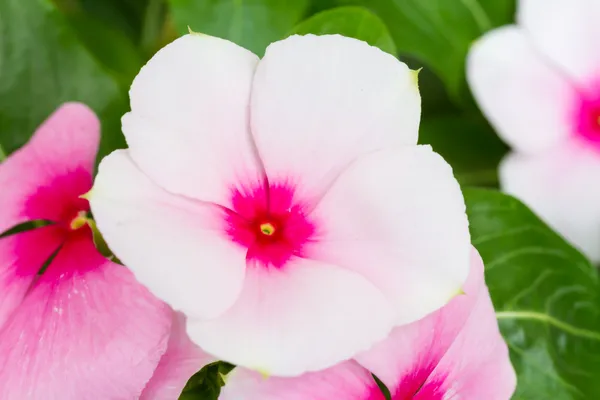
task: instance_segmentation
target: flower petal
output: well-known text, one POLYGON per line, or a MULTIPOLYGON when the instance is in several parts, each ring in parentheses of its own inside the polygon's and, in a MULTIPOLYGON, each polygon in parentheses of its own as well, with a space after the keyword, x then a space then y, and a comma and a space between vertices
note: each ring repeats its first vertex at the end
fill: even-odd
POLYGON ((462 193, 449 165, 428 146, 415 146, 376 152, 361 158, 342 174, 315 209, 315 216, 321 229, 313 245, 306 251, 307 257, 320 260, 358 272, 383 292, 396 311, 396 324, 405 324, 421 318, 427 314, 440 308, 459 292, 468 275, 469 267, 470 238, 462 193))
POLYGON ((32 288, 21 305, 0 332, 0 399, 47 399, 51 400, 74 399, 90 400, 97 399, 128 399, 137 398, 152 374, 166 348, 170 323, 169 309, 135 281, 132 275, 125 267, 109 262, 97 253, 89 236, 68 240, 44 273, 32 288))
POLYGON ((496 129, 499 135, 509 144, 520 151, 530 153, 537 152, 548 148, 570 135, 574 125, 574 108, 578 99, 575 86, 545 62, 538 54, 524 31, 514 26, 509 26, 491 31, 476 42, 469 53, 467 65, 467 77, 474 95, 482 109, 496 129))
POLYGON ((54 112, 37 130, 29 142, 0 164, 0 188, 11 188, 3 191, 0 200, 0 234, 18 224, 32 220, 59 220, 73 207, 82 206, 83 200, 78 200, 78 196, 85 193, 91 188, 94 163, 99 143, 100 127, 96 116, 87 106, 77 103, 67 103, 54 112))
POLYGON ((271 377, 267 378, 257 372, 242 368, 236 368, 227 376, 226 384, 222 389, 218 400, 329 400, 333 399, 346 400, 385 400, 384 396, 370 373, 354 361, 347 361, 322 371, 307 373, 298 377, 290 378, 271 377))
POLYGON ((143 172, 163 188, 175 194, 181 194, 197 199, 224 204, 228 198, 229 186, 239 180, 245 181, 263 178, 251 145, 249 129, 249 101, 253 75, 258 59, 254 54, 226 40, 199 34, 189 34, 176 40, 159 51, 140 72, 133 82, 130 93, 132 111, 123 118, 123 130, 133 159, 143 172))
POLYGON ((186 318, 182 313, 172 312, 172 327, 166 352, 163 355, 151 379, 146 386, 139 400, 154 400, 177 399, 191 376, 197 372, 206 365, 214 361, 213 358, 204 352, 189 339, 185 330, 186 318))
POLYGON ((209 353, 220 359, 264 373, 279 376, 296 376, 308 371, 318 370, 332 366, 369 347, 386 336, 392 328, 392 310, 378 290, 367 281, 354 273, 326 264, 303 259, 294 259, 282 269, 266 269, 259 266, 252 266, 248 269, 243 291, 235 305, 223 315, 213 320, 204 321, 189 319, 188 324, 188 333, 193 340, 209 353))
POLYGON ((173 195, 156 186, 132 162, 127 151, 121 150, 112 153, 101 162, 95 184, 90 196, 90 203, 99 229, 113 253, 132 270, 140 282, 148 287, 153 293, 176 309, 182 311, 191 317, 207 318, 217 316, 233 304, 241 290, 246 266, 244 249, 234 243, 228 238, 222 225, 225 220, 222 216, 222 209, 212 204, 173 195))
POLYGON ((597 82, 600 77, 600 55, 597 49, 597 41, 600 36, 600 27, 598 23, 600 19, 600 3, 595 0, 520 0, 517 15, 517 20, 526 30, 536 47, 542 51, 548 57, 551 62, 566 72, 575 80, 582 84, 589 84, 591 78, 597 82))
POLYGON ((55 226, 47 226, 41 228, 16 234, 8 237, 0 238, 0 294, 0 329, 14 311, 20 305, 39 272, 46 262, 62 243, 62 236, 55 226))
POLYGON ((600 187, 597 180, 600 175, 600 158, 597 150, 581 143, 571 142, 560 145, 542 155, 530 156, 511 154, 501 163, 499 173, 501 186, 504 191, 518 198, 531 208, 551 226, 582 251, 594 262, 600 262, 600 207, 600 187))
POLYGON ((252 132, 270 180, 293 179, 311 195, 319 195, 342 170, 359 155, 394 145, 414 145, 417 141, 420 112, 420 99, 415 72, 389 54, 358 40, 337 35, 319 36, 293 36, 269 46, 256 71, 252 95, 252 132))
POLYGON ((439 398, 450 398, 454 396, 467 399, 504 400, 510 398, 515 388, 515 374, 510 363, 507 347, 500 334, 491 300, 483 279, 483 264, 477 252, 473 249, 471 272, 465 287, 465 295, 458 296, 442 309, 424 319, 409 325, 396 328, 387 339, 357 357, 358 361, 381 379, 398 398, 419 394, 420 398, 439 398))

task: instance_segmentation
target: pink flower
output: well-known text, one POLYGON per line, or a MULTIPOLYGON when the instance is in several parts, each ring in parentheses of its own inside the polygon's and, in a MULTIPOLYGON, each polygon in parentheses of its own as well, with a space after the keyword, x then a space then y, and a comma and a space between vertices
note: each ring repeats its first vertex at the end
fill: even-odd
POLYGON ((93 112, 82 104, 65 104, 41 126, 28 144, 0 164, 0 233, 28 221, 43 220, 51 223, 46 226, 0 238, 0 399, 58 399, 62 400, 103 399, 138 399, 150 379, 143 399, 164 399, 168 397, 152 396, 155 391, 172 389, 174 394, 167 398, 176 398, 191 375, 201 367, 205 360, 187 344, 184 332, 175 324, 170 335, 173 312, 138 283, 127 269, 104 258, 95 248, 88 218, 89 204, 80 197, 91 189, 92 173, 100 135, 99 123, 93 112), (162 371, 167 368, 177 370, 166 374, 162 371), (185 348, 186 357, 182 357, 180 348, 185 348))
POLYGON ((217 358, 274 375, 292 376, 332 366, 386 337, 394 326, 414 321, 446 304, 460 289, 468 274, 470 243, 463 196, 448 164, 427 146, 416 146, 420 111, 416 74, 395 58, 361 41, 339 36, 294 36, 270 45, 263 60, 229 41, 191 33, 166 46, 141 70, 130 90, 132 111, 123 117, 123 130, 130 148, 115 152, 102 161, 90 201, 98 226, 113 251, 153 293, 188 316, 187 331, 193 341, 217 358))
POLYGON ((323 371, 310 373, 294 378, 266 378, 255 372, 237 368, 228 377, 219 400, 385 400, 384 396, 371 375, 370 370, 383 381, 390 390, 392 400, 509 400, 516 387, 515 373, 509 360, 507 347, 499 332, 494 311, 483 277, 483 265, 477 252, 473 250, 471 272, 465 287, 466 295, 457 297, 442 309, 417 322, 395 329, 389 338, 357 357, 357 361, 347 361, 323 371))
POLYGON ((584 0, 520 0, 516 24, 491 31, 475 44, 470 52, 467 71, 472 90, 480 105, 500 135, 514 150, 500 165, 500 181, 503 189, 524 201, 552 226, 596 262, 600 262, 600 125, 600 55, 597 44, 600 37, 600 2, 584 0))

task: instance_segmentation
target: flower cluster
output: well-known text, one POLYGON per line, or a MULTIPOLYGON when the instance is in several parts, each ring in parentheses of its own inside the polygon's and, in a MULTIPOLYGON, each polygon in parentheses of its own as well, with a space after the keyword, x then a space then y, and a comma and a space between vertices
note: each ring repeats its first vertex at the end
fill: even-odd
POLYGON ((102 160, 92 188, 92 172, 99 139, 99 124, 92 112, 80 104, 65 105, 46 121, 26 146, 0 165, 0 187, 11 188, 0 199, 0 231, 18 228, 0 239, 0 287, 5 294, 0 304, 0 398, 13 399, 176 399, 190 376, 212 360, 224 360, 237 366, 227 378, 221 400, 340 399, 373 400, 385 398, 372 373, 386 385, 394 399, 509 399, 516 381, 483 278, 483 263, 471 245, 463 195, 449 165, 429 147, 417 145, 420 105, 416 73, 392 56, 360 41, 340 36, 293 36, 269 46, 263 60, 232 42, 192 32, 160 50, 141 71, 130 88, 131 110, 121 120, 128 148, 114 152, 102 160), (123 267, 96 250, 101 236, 123 267), (22 223, 34 221, 35 229, 20 232, 22 223))

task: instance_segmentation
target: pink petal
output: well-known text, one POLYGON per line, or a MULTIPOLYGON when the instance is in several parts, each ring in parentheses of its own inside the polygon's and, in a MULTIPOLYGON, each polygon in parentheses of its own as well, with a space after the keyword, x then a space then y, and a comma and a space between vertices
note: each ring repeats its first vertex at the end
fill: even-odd
POLYGON ((128 151, 120 150, 103 159, 100 165, 94 188, 90 195, 90 204, 100 231, 115 255, 133 271, 137 279, 156 295, 177 310, 182 311, 190 317, 209 318, 220 315, 235 302, 242 288, 246 266, 246 250, 229 239, 223 225, 226 221, 221 208, 212 204, 176 196, 160 188, 146 177, 130 159, 128 151))
POLYGON ((500 334, 491 300, 483 279, 483 264, 477 252, 473 249, 472 258, 471 273, 465 287, 465 295, 458 296, 442 309, 422 320, 406 326, 396 328, 389 338, 357 357, 360 363, 377 375, 389 388, 394 399, 436 399, 455 398, 497 400, 509 399, 515 388, 515 375, 509 360, 507 347, 500 334))
POLYGON ((16 308, 20 305, 38 273, 50 257, 59 247, 63 241, 63 237, 55 226, 47 226, 6 237, 0 239, 0 329, 16 308))
POLYGON ((323 369, 349 358, 387 336, 392 327, 392 311, 380 292, 366 280, 351 272, 328 264, 301 259, 294 259, 283 269, 267 269, 254 265, 249 266, 243 291, 235 304, 224 314, 216 319, 203 321, 190 319, 188 323, 188 332, 191 338, 216 358, 265 373, 280 376, 296 376, 305 372, 323 369))
POLYGON ((520 0, 518 9, 517 18, 520 25, 524 27, 538 50, 548 58, 549 63, 556 66, 583 85, 589 84, 590 79, 600 79, 600 55, 597 49, 597 42, 600 35, 600 27, 597 22, 600 18, 600 3, 596 0, 520 0))
POLYGON ((513 26, 509 26, 491 31, 476 42, 469 53, 467 65, 467 76, 473 93, 479 104, 503 140, 521 152, 534 153, 547 149, 571 135, 573 122, 574 107, 578 99, 575 85, 570 82, 537 53, 525 30, 513 26))
POLYGON ((375 285, 386 297, 395 310, 397 324, 405 324, 419 319, 443 306, 459 292, 469 273, 470 238, 462 193, 449 165, 428 146, 413 146, 372 153, 359 159, 341 175, 315 209, 316 221, 321 229, 307 253, 307 257, 324 261, 359 273, 375 285))
POLYGON ((292 179, 310 196, 318 196, 345 167, 357 157, 372 151, 396 145, 415 145, 417 140, 420 111, 420 98, 415 73, 394 57, 364 42, 337 35, 315 36, 293 36, 269 46, 256 71, 252 92, 251 120, 253 136, 270 180, 292 179))
POLYGON ((172 326, 168 345, 165 353, 162 357, 151 379, 146 386, 139 400, 158 400, 177 399, 191 376, 197 372, 203 367, 211 362, 215 361, 212 357, 205 353, 189 339, 185 330, 186 319, 182 313, 172 312, 172 326))
POLYGON ((347 361, 322 371, 308 373, 294 378, 265 377, 258 373, 247 369, 239 368, 234 369, 226 378, 226 384, 222 389, 219 400, 384 400, 385 398, 370 373, 354 361, 347 361))
POLYGON ((499 172, 501 186, 504 191, 520 199, 530 207, 543 219, 596 263, 600 262, 600 194, 598 179, 600 175, 600 158, 597 149, 591 148, 581 143, 569 142, 554 148, 543 154, 532 156, 510 154, 500 165, 499 172))
POLYGON ((133 82, 130 92, 132 112, 123 117, 123 130, 133 158, 142 171, 163 188, 175 194, 181 194, 197 199, 225 204, 229 194, 229 186, 240 181, 255 181, 263 178, 250 142, 249 123, 249 105, 251 85, 258 57, 243 48, 225 40, 201 34, 189 34, 176 40, 159 51, 140 72, 133 82))
POLYGON ((100 128, 98 119, 87 106, 77 103, 67 103, 61 107, 42 124, 28 143, 0 164, 0 188, 11 188, 3 191, 0 200, 0 233, 26 221, 39 219, 57 221, 76 210, 85 208, 85 201, 77 198, 91 189, 93 168, 99 142, 100 128))
POLYGON ((167 346, 167 337, 170 327, 170 310, 135 281, 131 273, 124 267, 111 263, 98 254, 89 238, 83 235, 66 242, 47 270, 34 285, 21 305, 0 332, 0 399, 40 399, 59 400, 131 399, 138 398, 145 384, 150 378, 167 346))

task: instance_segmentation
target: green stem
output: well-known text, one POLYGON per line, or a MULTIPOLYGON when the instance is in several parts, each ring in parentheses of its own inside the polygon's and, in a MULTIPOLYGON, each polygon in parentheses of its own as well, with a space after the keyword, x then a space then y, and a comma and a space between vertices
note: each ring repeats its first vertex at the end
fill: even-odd
POLYGON ((564 322, 546 314, 532 311, 505 311, 503 312, 496 312, 496 316, 498 320, 505 319, 534 320, 546 323, 573 335, 586 338, 597 341, 600 341, 600 332, 592 331, 574 326, 564 322))
POLYGON ((4 161, 6 158, 6 154, 4 150, 3 149, 2 145, 0 145, 0 162, 4 161))

